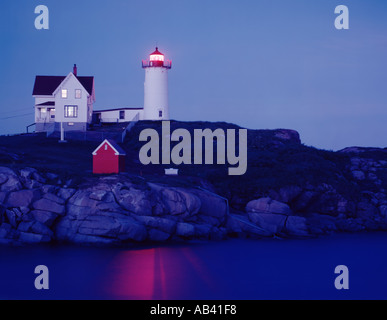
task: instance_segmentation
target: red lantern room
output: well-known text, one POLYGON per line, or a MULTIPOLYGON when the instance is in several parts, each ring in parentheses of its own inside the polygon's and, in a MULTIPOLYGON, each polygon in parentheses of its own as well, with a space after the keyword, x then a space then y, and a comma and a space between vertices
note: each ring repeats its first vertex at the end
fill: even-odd
POLYGON ((150 54, 150 56, 149 60, 143 60, 142 62, 142 66, 143 68, 156 67, 161 67, 169 69, 171 69, 172 62, 169 60, 165 60, 164 54, 161 53, 158 49, 158 47, 157 46, 154 52, 150 54))

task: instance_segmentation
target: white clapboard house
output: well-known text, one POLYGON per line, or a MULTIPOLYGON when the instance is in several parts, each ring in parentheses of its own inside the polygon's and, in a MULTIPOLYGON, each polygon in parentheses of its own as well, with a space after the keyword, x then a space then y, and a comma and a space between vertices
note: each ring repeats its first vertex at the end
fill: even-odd
POLYGON ((36 76, 33 92, 33 96, 35 99, 35 132, 48 132, 61 131, 62 126, 65 131, 86 131, 90 124, 108 124, 134 122, 141 120, 169 120, 168 85, 168 72, 172 67, 172 62, 166 59, 156 46, 156 50, 149 55, 149 59, 142 61, 142 67, 145 71, 144 94, 144 107, 132 107, 112 108, 92 111, 95 100, 94 81, 94 77, 90 76, 78 76, 76 64, 73 71, 66 76, 36 76))
POLYGON ((35 116, 36 132, 60 131, 61 125, 65 131, 86 131, 92 121, 93 109, 93 103, 95 102, 94 77, 90 76, 78 76, 76 64, 72 71, 66 76, 36 76, 33 92, 33 96, 35 99, 35 116))

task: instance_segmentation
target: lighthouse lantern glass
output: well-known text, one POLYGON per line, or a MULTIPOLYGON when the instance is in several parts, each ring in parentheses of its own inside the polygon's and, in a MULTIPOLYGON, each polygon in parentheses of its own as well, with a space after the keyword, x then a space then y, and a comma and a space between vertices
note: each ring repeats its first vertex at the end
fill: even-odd
POLYGON ((161 54, 151 54, 150 57, 150 61, 162 61, 163 63, 164 59, 164 56, 161 54))

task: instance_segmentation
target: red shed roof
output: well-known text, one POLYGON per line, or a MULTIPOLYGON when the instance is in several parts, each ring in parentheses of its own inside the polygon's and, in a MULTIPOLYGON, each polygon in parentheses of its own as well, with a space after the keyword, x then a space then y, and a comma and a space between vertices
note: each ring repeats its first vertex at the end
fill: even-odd
POLYGON ((105 139, 93 152, 93 153, 91 154, 96 155, 99 149, 106 143, 114 150, 116 156, 117 155, 121 155, 125 156, 126 154, 126 152, 113 140, 109 139, 105 139))

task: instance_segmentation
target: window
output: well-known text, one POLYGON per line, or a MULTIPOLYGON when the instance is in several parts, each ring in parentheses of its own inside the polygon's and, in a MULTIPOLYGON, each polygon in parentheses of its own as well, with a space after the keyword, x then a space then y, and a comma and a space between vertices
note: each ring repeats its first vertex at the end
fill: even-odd
POLYGON ((68 90, 66 89, 62 89, 61 93, 61 97, 63 98, 67 98, 68 94, 68 90))
POLYGON ((74 118, 78 117, 78 106, 65 106, 64 110, 65 114, 64 113, 65 118, 74 118))
POLYGON ((164 59, 164 55, 160 54, 152 54, 154 55, 150 55, 150 61, 162 61, 163 63, 164 59))
POLYGON ((123 120, 124 118, 125 120, 125 111, 120 111, 119 114, 119 119, 123 120))
POLYGON ((81 99, 82 95, 82 93, 81 89, 75 89, 75 98, 77 99, 81 99))
POLYGON ((163 111, 161 110, 159 110, 159 118, 162 118, 163 116, 163 111))

